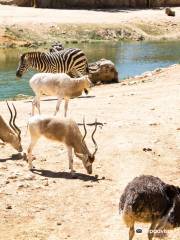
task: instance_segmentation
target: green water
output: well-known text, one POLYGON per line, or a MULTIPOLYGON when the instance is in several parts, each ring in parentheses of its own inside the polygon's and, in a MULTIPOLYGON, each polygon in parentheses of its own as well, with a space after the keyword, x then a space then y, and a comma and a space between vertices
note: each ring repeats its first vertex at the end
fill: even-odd
MULTIPOLYGON (((171 42, 126 42, 110 43, 112 42, 104 43, 92 43, 78 44, 65 47, 78 47, 82 49, 88 57, 90 63, 98 60, 102 58, 106 58, 111 60, 114 62, 119 73, 119 78, 122 79, 132 76, 138 75, 146 71, 150 71, 160 67, 165 67, 172 64, 179 62, 180 58, 180 42, 176 41, 171 42)), ((19 55, 22 50, 12 49, 0 49, 0 99, 7 99, 15 96, 18 94, 33 95, 28 82, 30 77, 35 73, 31 70, 27 73, 19 80, 16 79, 15 73, 18 65, 18 61, 19 55)), ((33 52, 33 49, 29 50, 33 52)))

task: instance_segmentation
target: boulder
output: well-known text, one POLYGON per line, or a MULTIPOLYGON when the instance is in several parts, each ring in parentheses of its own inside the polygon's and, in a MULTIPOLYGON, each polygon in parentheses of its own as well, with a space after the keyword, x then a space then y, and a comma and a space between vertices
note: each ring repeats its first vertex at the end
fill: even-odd
POLYGON ((168 8, 165 9, 165 13, 169 16, 173 16, 174 18, 175 14, 175 11, 172 11, 172 9, 168 7, 168 8))
POLYGON ((108 84, 106 83, 118 83, 119 81, 118 77, 118 73, 113 62, 109 60, 105 59, 100 59, 99 61, 95 62, 89 64, 89 69, 90 77, 91 81, 95 84, 100 83, 108 84))

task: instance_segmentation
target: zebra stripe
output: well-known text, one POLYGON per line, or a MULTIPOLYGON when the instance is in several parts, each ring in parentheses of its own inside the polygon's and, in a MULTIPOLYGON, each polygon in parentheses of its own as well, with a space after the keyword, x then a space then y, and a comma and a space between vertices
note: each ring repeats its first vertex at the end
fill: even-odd
POLYGON ((47 72, 56 73, 60 72, 70 74, 71 76, 78 77, 88 73, 88 63, 86 55, 84 54, 82 50, 75 48, 68 48, 70 49, 65 49, 61 51, 51 52, 53 53, 47 52, 48 53, 42 52, 31 52, 25 53, 21 56, 18 68, 17 67, 16 75, 17 77, 21 77, 29 68, 33 68, 41 72, 47 72))

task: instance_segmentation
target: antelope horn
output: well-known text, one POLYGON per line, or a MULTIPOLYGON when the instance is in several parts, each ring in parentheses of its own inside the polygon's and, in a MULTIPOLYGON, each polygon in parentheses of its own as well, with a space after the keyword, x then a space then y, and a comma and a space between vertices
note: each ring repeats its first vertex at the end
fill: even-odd
POLYGON ((10 112, 10 118, 9 123, 10 127, 14 130, 15 133, 17 133, 15 128, 12 124, 12 122, 13 116, 12 111, 7 101, 6 102, 6 103, 10 112))
POLYGON ((21 140, 21 131, 17 126, 15 122, 17 114, 17 111, 13 103, 12 104, 12 105, 14 109, 15 114, 13 120, 13 124, 16 130, 15 130, 18 135, 19 140, 21 140))
POLYGON ((91 136, 93 142, 95 146, 95 150, 93 154, 93 157, 95 155, 98 149, 98 146, 94 138, 94 135, 97 129, 97 124, 98 126, 97 122, 97 118, 95 121, 95 128, 91 136))
POLYGON ((87 131, 85 123, 85 118, 83 118, 83 120, 84 132, 85 132, 83 138, 82 137, 82 142, 83 142, 87 134, 87 131))

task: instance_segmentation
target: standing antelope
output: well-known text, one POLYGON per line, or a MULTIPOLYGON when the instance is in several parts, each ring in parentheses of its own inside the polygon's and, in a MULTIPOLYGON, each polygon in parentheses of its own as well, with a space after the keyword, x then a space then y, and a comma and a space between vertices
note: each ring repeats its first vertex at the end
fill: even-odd
POLYGON ((10 127, 8 126, 0 114, 0 138, 3 142, 11 144, 13 148, 15 148, 18 152, 22 152, 23 151, 21 143, 21 131, 17 126, 15 123, 16 118, 17 114, 16 108, 15 108, 14 104, 12 104, 15 113, 13 117, 13 115, 12 111, 8 103, 9 102, 6 102, 9 110, 10 112, 10 118, 9 123, 10 127))
POLYGON ((43 136, 49 139, 61 142, 65 144, 68 150, 69 166, 69 170, 70 168, 72 174, 75 172, 73 168, 73 159, 72 148, 76 156, 82 160, 85 169, 87 170, 88 174, 92 174, 92 165, 95 159, 95 155, 98 149, 98 147, 94 137, 97 127, 97 122, 95 122, 95 128, 91 136, 93 142, 95 146, 95 150, 94 153, 90 153, 89 149, 84 141, 87 133, 85 122, 83 124, 85 133, 83 137, 76 122, 70 119, 61 119, 54 117, 48 117, 40 115, 35 115, 29 119, 29 129, 31 137, 31 142, 28 149, 28 153, 27 157, 30 170, 33 168, 32 161, 33 160, 32 151, 39 138, 43 136))
POLYGON ((35 94, 35 97, 32 103, 32 115, 34 115, 34 113, 35 105, 38 110, 38 111, 40 115, 40 97, 43 95, 53 96, 57 96, 58 100, 56 105, 56 109, 54 115, 56 115, 59 110, 60 104, 63 98, 65 101, 64 110, 64 114, 65 118, 67 116, 68 104, 70 98, 79 97, 82 93, 84 89, 89 90, 92 85, 92 84, 88 76, 84 76, 77 78, 72 78, 66 74, 64 73, 38 73, 34 75, 33 76, 29 82, 31 87, 35 94))

